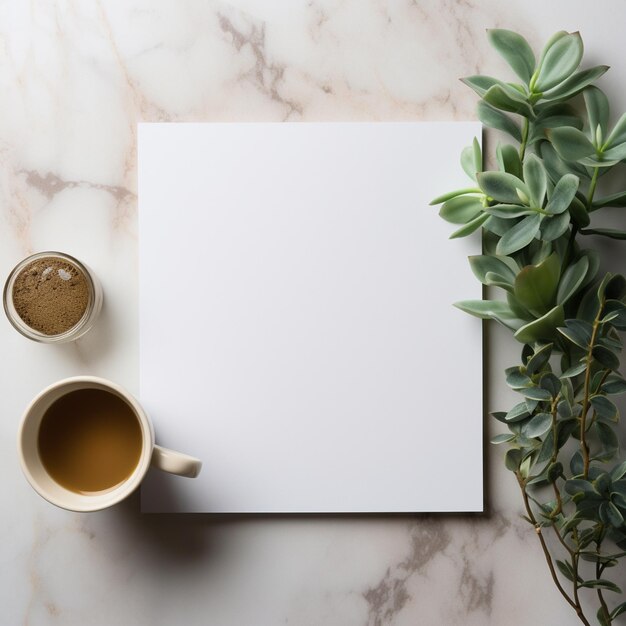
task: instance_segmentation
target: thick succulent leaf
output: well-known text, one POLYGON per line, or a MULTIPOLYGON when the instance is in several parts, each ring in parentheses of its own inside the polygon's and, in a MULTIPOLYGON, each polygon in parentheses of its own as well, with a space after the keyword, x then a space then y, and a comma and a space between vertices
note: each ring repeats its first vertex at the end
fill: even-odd
POLYGON ((481 214, 483 208, 481 200, 475 196, 461 195, 445 201, 439 212, 440 217, 449 222, 455 224, 466 224, 481 214))
POLYGON ((501 203, 510 204, 520 204, 520 199, 519 192, 521 191, 524 195, 529 196, 529 190, 522 180, 508 173, 495 171, 489 171, 478 174, 478 182, 481 189, 486 195, 501 203))
POLYGON ((555 307, 542 317, 520 328, 516 332, 514 336, 519 341, 523 343, 531 343, 542 340, 550 339, 554 336, 557 327, 562 326, 564 319, 563 307, 559 305, 555 307))
POLYGON ((523 432, 525 436, 531 438, 538 437, 546 433, 552 427, 552 416, 548 413, 539 413, 531 418, 531 419, 523 428, 523 432))
POLYGON ((482 319, 492 319, 501 323, 511 329, 515 330, 524 325, 525 321, 518 318, 511 310, 507 303, 499 301, 479 300, 456 302, 454 306, 465 312, 482 319))
POLYGON ((486 102, 481 100, 477 106, 477 114, 479 119, 484 125, 504 132, 510 135, 518 141, 521 141, 521 131, 519 125, 514 122, 508 115, 490 105, 486 102))
POLYGON ((573 33, 562 36, 548 43, 544 51, 540 65, 535 86, 535 91, 545 92, 562 82, 572 75, 579 65, 583 54, 583 44, 579 33, 573 33))
POLYGON ((586 276, 589 266, 589 257, 583 256, 575 263, 568 266, 564 272, 559 284, 556 299, 557 304, 565 304, 577 291, 581 287, 586 276))
POLYGON ((489 255, 477 255, 469 257, 469 261, 472 271, 481 283, 485 283, 486 274, 490 272, 497 273, 512 283, 515 279, 516 274, 508 263, 501 259, 508 257, 501 257, 489 255))
POLYGON ((489 40, 494 48, 498 51, 511 67, 513 70, 524 82, 529 83, 534 72, 536 63, 533 51, 527 41, 520 35, 510 30, 500 29, 489 29, 487 32, 489 40))
POLYGON ((626 207, 626 192, 619 192, 614 194, 597 199, 593 201, 593 210, 605 207, 613 207, 622 208, 626 207))
POLYGON ((612 147, 626 142, 626 113, 624 113, 619 119, 607 139, 607 147, 612 147))
POLYGON ((475 75, 463 78, 462 77, 461 81, 475 91, 481 98, 486 93, 488 89, 495 85, 502 85, 503 82, 493 77, 481 75, 475 75))
POLYGON ((622 143, 614 146, 607 150, 602 153, 603 160, 610 162, 613 161, 621 161, 626 159, 626 143, 622 143))
POLYGON ((515 297, 528 309, 541 315, 553 307, 560 278, 560 260, 559 255, 555 252, 542 262, 536 265, 530 265, 522 268, 515 278, 514 287, 515 297))
POLYGON ((462 168, 465 172, 472 180, 476 181, 476 174, 482 170, 482 155, 480 145, 475 137, 472 144, 472 145, 463 149, 460 160, 462 168))
POLYGON ((534 214, 524 218, 504 234, 498 243, 496 250, 497 254, 502 255, 510 255, 520 250, 529 244, 538 233, 542 216, 538 214, 534 214))
POLYGON ((589 229, 581 230, 580 233, 582 235, 594 235, 601 236, 613 239, 622 240, 626 240, 626 231, 616 230, 618 229, 600 228, 595 229, 589 229))
POLYGON ((576 161, 595 154, 595 149, 593 145, 583 132, 573 127, 564 127, 547 130, 548 136, 559 156, 566 161, 576 161))
POLYGON ((610 67, 605 65, 601 65, 574 73, 567 79, 555 87, 543 93, 543 99, 548 100, 556 100, 570 98, 577 94, 603 75, 610 67))
POLYGON ((600 127, 602 136, 606 137, 608 126, 609 114, 610 110, 607 96, 598 87, 589 87, 583 92, 589 123, 590 130, 594 137, 597 129, 595 128, 600 127))
POLYGON ((486 213, 482 213, 459 229, 454 232, 450 235, 450 239, 461 238, 469 235, 479 229, 484 222, 491 217, 486 213))
POLYGON ((570 215, 567 211, 558 215, 550 216, 546 216, 543 220, 541 227, 541 237, 544 241, 549 242, 555 241, 567 231, 570 223, 570 215))
POLYGON ((547 174, 542 162, 536 155, 531 154, 526 157, 523 167, 524 180, 528 188, 532 205, 537 208, 542 208, 547 190, 547 174))
POLYGON ((531 215, 537 212, 536 210, 523 205, 513 204, 498 204, 484 209, 487 214, 504 219, 512 219, 528 215, 531 215))
POLYGON ((483 96, 483 100, 497 109, 518 114, 532 119, 534 116, 533 110, 524 96, 511 87, 505 84, 491 86, 483 96))
POLYGON ((546 207, 546 212, 553 214, 559 214, 565 211, 571 204, 574 198, 579 185, 579 180, 574 174, 565 174, 557 183, 550 197, 550 199, 546 207))
POLYGON ((515 147, 510 144, 503 144, 498 143, 496 150, 496 158, 501 171, 511 174, 520 180, 523 176, 522 169, 522 165, 518 151, 515 147))

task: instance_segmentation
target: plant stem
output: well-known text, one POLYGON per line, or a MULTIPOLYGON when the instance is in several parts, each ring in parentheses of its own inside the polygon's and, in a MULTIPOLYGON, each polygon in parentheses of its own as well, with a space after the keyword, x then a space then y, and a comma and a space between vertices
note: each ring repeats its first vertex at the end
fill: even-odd
POLYGON ((529 132, 529 123, 528 118, 524 118, 522 129, 522 140, 520 146, 519 153, 520 161, 523 162, 527 145, 528 136, 529 132))
POLYGON ((600 318, 603 308, 603 303, 601 302, 594 322, 586 359, 587 364, 585 372, 584 391, 580 428, 580 443, 584 466, 584 478, 587 479, 588 475, 590 461, 589 454, 589 449, 586 440, 586 417, 589 407, 589 391, 591 376, 591 366, 593 358, 592 353, 600 325, 600 318))
MULTIPOLYGON (((559 580, 549 551, 542 533, 542 527, 537 521, 531 508, 527 493, 526 492, 524 481, 519 472, 515 472, 521 490, 524 503, 528 518, 533 525, 540 542, 548 567, 555 585, 563 597, 576 612, 581 622, 587 626, 592 626, 585 616, 581 605, 578 599, 575 601, 570 597, 562 586, 559 580)), ((575 592, 577 596, 576 588, 575 592)))
POLYGON ((588 193, 587 200, 587 211, 590 212, 592 208, 592 204, 597 184, 599 173, 599 168, 594 168, 594 172, 591 181, 588 193))

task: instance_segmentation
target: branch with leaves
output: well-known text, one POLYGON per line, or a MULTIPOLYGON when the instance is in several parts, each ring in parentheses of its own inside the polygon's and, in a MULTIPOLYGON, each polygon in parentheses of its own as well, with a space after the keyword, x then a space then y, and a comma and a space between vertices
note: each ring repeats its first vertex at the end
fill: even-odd
POLYGON ((618 408, 609 397, 626 392, 626 381, 619 373, 620 331, 626 330, 626 281, 620 274, 598 277, 599 254, 580 245, 581 238, 593 235, 626 240, 626 232, 591 226, 592 214, 607 207, 626 207, 626 190, 598 198, 598 182, 606 176, 614 179, 626 157, 626 113, 610 129, 608 97, 593 83, 607 71, 607 65, 579 70, 584 48, 579 33, 557 32, 546 44, 538 59, 525 39, 510 30, 488 30, 489 41, 508 63, 520 81, 508 82, 487 76, 472 76, 462 80, 479 95, 478 116, 482 123, 513 139, 496 146, 497 171, 483 171, 483 156, 477 140, 461 154, 461 164, 473 185, 435 198, 431 204, 441 204, 440 217, 458 226, 451 239, 482 230, 484 254, 469 259, 473 273, 483 284, 501 291, 503 298, 456 303, 464 312, 505 325, 522 345, 521 362, 505 370, 507 385, 520 395, 520 401, 507 411, 492 414, 508 430, 493 438, 493 443, 508 445, 504 465, 517 476, 527 520, 536 532, 556 587, 584 624, 591 624, 585 612, 592 601, 597 603, 596 619, 601 626, 610 625, 626 608, 619 589, 608 574, 626 555, 626 462, 618 462, 618 408))

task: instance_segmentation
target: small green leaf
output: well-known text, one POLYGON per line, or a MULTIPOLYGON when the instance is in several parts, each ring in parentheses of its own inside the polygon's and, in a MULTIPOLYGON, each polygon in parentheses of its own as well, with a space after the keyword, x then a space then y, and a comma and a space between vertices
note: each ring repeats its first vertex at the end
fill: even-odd
POLYGON ((491 86, 483 96, 483 100, 495 108, 504 111, 518 114, 531 119, 534 117, 533 111, 526 98, 514 89, 503 83, 491 86))
POLYGON ((626 142, 626 113, 624 113, 619 119, 612 131, 607 139, 606 144, 607 147, 612 147, 626 142))
POLYGON ((549 391, 540 387, 528 387, 517 390, 527 398, 532 400, 543 401, 547 401, 551 399, 551 395, 549 391))
POLYGON ((429 204, 431 206, 435 205, 440 204, 458 196, 470 194, 474 194, 482 192, 477 188, 465 188, 446 193, 439 196, 432 200, 429 204))
POLYGON ((505 457, 505 464, 506 468, 515 473, 519 468, 522 458, 522 454, 521 450, 517 449, 511 449, 506 452, 505 457))
POLYGON ((610 473, 610 475, 613 481, 621 480, 626 473, 626 460, 615 467, 610 473))
POLYGON ((546 216, 543 220, 541 226, 541 239, 547 242, 551 242, 556 240, 566 232, 570 223, 570 215, 567 211, 558 215, 546 216))
POLYGON ((519 127, 509 116, 493 107, 486 102, 481 100, 477 106, 477 114, 479 119, 485 126, 499 130, 508 134, 518 141, 521 141, 521 132, 519 127))
POLYGON ((626 240, 626 231, 616 230, 618 229, 601 228, 596 229, 587 229, 579 231, 581 235, 594 235, 601 236, 613 239, 622 240, 626 240))
POLYGON ((584 320, 578 319, 569 319, 565 321, 566 328, 558 328, 559 332, 573 343, 587 351, 591 339, 592 331, 592 327, 590 323, 584 320))
POLYGON ((574 582, 574 572, 572 567, 570 563, 557 559, 556 561, 557 567, 563 576, 570 581, 574 582))
POLYGON ((589 261, 587 257, 583 256, 575 263, 567 268, 563 274, 558 287, 556 298, 557 304, 564 304, 570 300, 576 293, 581 286, 587 273, 589 266, 589 261))
POLYGON ((561 391, 561 382, 557 376, 550 372, 543 375, 539 383, 539 386, 549 392, 551 398, 556 399, 559 395, 561 391))
POLYGON ((558 254, 555 252, 542 262, 536 265, 529 265, 522 268, 515 279, 514 286, 514 292, 517 299, 528 309, 542 315, 554 306, 560 275, 560 260, 558 254))
POLYGON ((612 427, 604 422, 596 421, 594 425, 600 441, 606 452, 609 459, 612 455, 618 449, 619 445, 617 437, 612 427))
POLYGON ((490 442, 495 445, 512 441, 515 439, 515 434, 509 433, 503 433, 495 436, 491 438, 490 442))
POLYGON ((543 54, 538 73, 535 87, 538 92, 545 92, 567 79, 576 69, 580 63, 583 52, 583 44, 579 32, 562 36, 548 44, 543 54))
POLYGON ((626 381, 621 378, 616 378, 612 380, 610 379, 602 385, 601 390, 603 393, 611 395, 618 395, 626 392, 626 381))
POLYGON ((529 415, 528 407, 525 402, 517 404, 513 407, 506 413, 504 417, 504 421, 508 423, 514 423, 526 419, 529 415))
POLYGON ((481 214, 457 230, 452 233, 449 238, 452 239, 459 238, 467 236, 471 234, 480 228, 490 217, 487 213, 481 213, 481 214))
POLYGON ((579 185, 579 178, 572 174, 565 174, 557 183, 546 207, 546 211, 551 214, 559 214, 567 210, 574 198, 579 185))
POLYGON ((496 149, 496 159, 501 170, 514 176, 520 180, 522 176, 522 165, 518 151, 515 147, 509 144, 502 145, 499 142, 496 149))
POLYGON ((526 158, 523 164, 523 168, 524 180, 528 188, 532 205, 537 208, 542 208, 547 189, 547 175, 542 162, 536 155, 530 153, 526 158))
POLYGON ((591 397, 591 405, 598 415, 598 416, 616 422, 618 413, 617 408, 614 403, 604 396, 600 395, 591 397))
POLYGON ((574 73, 567 79, 559 85, 543 93, 542 98, 549 101, 570 98, 584 89, 608 71, 609 66, 601 65, 574 73))
POLYGON ((490 272, 497 273, 511 282, 515 280, 515 273, 508 262, 508 257, 503 257, 488 255, 477 255, 469 257, 469 261, 472 271, 476 277, 481 283, 485 283, 486 274, 490 272), (507 258, 507 261, 502 260, 507 258))
POLYGON ((522 343, 531 343, 536 341, 550 339, 554 336, 557 327, 562 325, 564 321, 564 314, 563 307, 560 305, 555 307, 550 311, 540 318, 523 326, 516 331, 514 337, 522 343))
POLYGON ((476 75, 467 77, 461 79, 461 82, 473 89, 481 98, 492 86, 504 84, 501 81, 492 77, 481 75, 476 75))
POLYGON ((449 222, 455 224, 465 224, 473 220, 482 213, 482 203, 478 197, 466 195, 460 195, 444 202, 439 212, 440 217, 449 222))
POLYGON ((528 207, 515 204, 498 204, 484 209, 487 214, 504 219, 515 219, 524 216, 534 214, 536 211, 528 207))
POLYGON ((580 374, 586 370, 586 363, 579 363, 569 368, 564 372, 560 376, 561 379, 574 377, 580 374))
POLYGON ((590 129, 595 129, 599 126, 603 135, 607 134, 609 115, 609 102, 607 96, 598 88, 594 86, 585 89, 583 94, 588 116, 590 129))
POLYGON ((557 153, 566 161, 576 161, 595 154, 595 148, 583 132, 573 127, 562 127, 548 130, 548 136, 557 153))
POLYGON ((500 29, 488 29, 487 33, 490 42, 494 48, 498 51, 511 67, 513 70, 524 82, 529 83, 535 69, 535 58, 533 52, 528 43, 521 35, 510 30, 500 29))
MULTIPOLYGON (((613 591, 617 593, 621 593, 621 589, 614 583, 608 580, 602 579, 593 579, 580 583, 580 587, 602 589, 613 591)), ((609 515, 609 518, 615 520, 619 518, 623 519, 620 513, 615 509, 617 512, 616 516, 609 515)), ((619 526, 619 523, 616 523, 615 526, 619 526)), ((602 504, 601 509, 602 511, 602 504)))
POLYGON ((614 609, 613 610, 610 615, 613 620, 620 615, 625 612, 626 612, 626 602, 623 602, 614 609))
POLYGON ((519 204, 520 200, 518 190, 523 191, 527 196, 529 193, 527 186, 518 178, 509 173, 494 171, 480 173, 477 177, 479 185, 482 191, 488 196, 499 202, 507 204, 519 204))
POLYGON ((607 300, 621 300, 626 294, 626 280, 621 274, 616 274, 611 277, 605 287, 604 294, 607 300))
POLYGON ((608 369, 615 370, 619 369, 619 360, 615 354, 612 351, 605 347, 600 345, 595 345, 592 351, 592 354, 594 358, 599 364, 608 369))
POLYGON ((552 427, 552 416, 548 413, 539 413, 531 418, 529 422, 523 427, 523 432, 526 437, 532 438, 539 437, 547 432, 552 427))
POLYGON ((526 367, 526 373, 531 376, 540 371, 548 362, 552 352, 553 344, 549 343, 537 349, 527 362, 526 367))
POLYGON ((534 214, 524 218, 507 232, 503 236, 498 243, 496 249, 497 255, 509 255, 514 253, 528 245, 538 233, 542 216, 538 214, 534 214))
POLYGON ((626 192, 619 192, 614 194, 597 199, 593 201, 593 210, 600 208, 607 207, 613 207, 622 208, 626 207, 626 192))

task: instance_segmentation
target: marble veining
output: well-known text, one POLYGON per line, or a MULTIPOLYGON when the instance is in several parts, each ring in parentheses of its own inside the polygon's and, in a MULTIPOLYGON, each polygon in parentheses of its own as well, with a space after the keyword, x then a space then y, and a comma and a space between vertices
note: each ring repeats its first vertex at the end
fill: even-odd
MULTIPOLYGON (((107 296, 100 325, 73 346, 42 346, 30 343, 0 321, 0 398, 0 482, 2 488, 0 622, 9 625, 167 625, 171 624, 337 626, 506 626, 574 624, 573 616, 553 588, 532 529, 523 521, 514 479, 501 466, 500 451, 486 448, 486 512, 480 515, 223 517, 158 515, 140 516, 136 496, 112 511, 81 516, 52 508, 32 492, 18 470, 15 448, 16 425, 26 403, 43 386, 65 376, 83 373, 110 377, 137 391, 136 126, 139 121, 238 121, 429 120, 474 119, 475 96, 456 79, 473 73, 502 74, 507 68, 489 51, 483 29, 496 26, 520 29, 536 47, 557 29, 581 30, 591 62, 608 62, 613 68, 604 80, 619 112, 626 108, 626 98, 620 86, 626 78, 622 31, 626 8, 617 0, 597 4, 576 0, 498 2, 494 0, 297 0, 286 4, 270 0, 113 0, 0 2, 0 265, 5 275, 23 255, 40 249, 62 249, 84 260, 100 275, 107 296)), ((499 372, 518 358, 507 332, 492 328, 488 334, 486 408, 500 408, 512 403, 499 372)), ((453 155, 442 167, 456 167, 453 155)), ((495 427, 487 420, 486 438, 495 427)))

